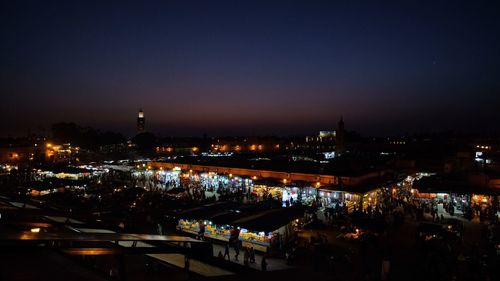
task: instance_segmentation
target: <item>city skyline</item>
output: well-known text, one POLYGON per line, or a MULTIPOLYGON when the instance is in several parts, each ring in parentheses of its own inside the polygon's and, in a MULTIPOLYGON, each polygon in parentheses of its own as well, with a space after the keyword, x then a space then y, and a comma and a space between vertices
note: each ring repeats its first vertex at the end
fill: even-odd
POLYGON ((44 0, 0 1, 0 280, 102 281, 185 280, 406 280, 500 280, 500 62, 500 1, 443 0, 395 1, 261 0, 44 0))
POLYGON ((135 114, 142 107, 148 117, 148 130, 166 135, 201 135, 304 134, 334 128, 340 116, 345 116, 346 128, 369 136, 430 131, 498 132, 499 77, 500 47, 498 3, 454 2, 453 6, 443 2, 402 3, 398 4, 257 1, 232 3, 228 1, 205 3, 197 1, 176 1, 165 3, 110 2, 56 3, 2 3, 2 25, 0 32, 4 40, 0 57, 0 89, 3 99, 0 115, 2 133, 6 136, 38 132, 56 122, 72 122, 131 135, 136 131, 135 114))

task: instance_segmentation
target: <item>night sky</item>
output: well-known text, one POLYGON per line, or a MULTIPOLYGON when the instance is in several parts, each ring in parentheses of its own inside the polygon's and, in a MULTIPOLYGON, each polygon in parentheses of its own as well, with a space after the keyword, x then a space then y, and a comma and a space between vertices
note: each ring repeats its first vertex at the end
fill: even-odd
POLYGON ((340 116, 344 117, 347 129, 373 135, 444 130, 498 132, 500 119, 500 6, 498 1, 391 1, 187 1, 58 1, 12 1, 0 3, 0 136, 39 132, 54 122, 71 121, 103 129, 114 130, 130 135, 135 132, 135 119, 139 108, 144 108, 148 130, 166 135, 304 134, 323 129, 334 129, 340 116))

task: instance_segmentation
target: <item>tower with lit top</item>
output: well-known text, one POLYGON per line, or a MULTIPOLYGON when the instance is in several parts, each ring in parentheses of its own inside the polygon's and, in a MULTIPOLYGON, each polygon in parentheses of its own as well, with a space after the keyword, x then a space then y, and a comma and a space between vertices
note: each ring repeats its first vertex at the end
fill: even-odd
POLYGON ((145 118, 144 113, 142 109, 140 109, 138 113, 137 122, 137 132, 140 133, 144 133, 145 131, 145 118))

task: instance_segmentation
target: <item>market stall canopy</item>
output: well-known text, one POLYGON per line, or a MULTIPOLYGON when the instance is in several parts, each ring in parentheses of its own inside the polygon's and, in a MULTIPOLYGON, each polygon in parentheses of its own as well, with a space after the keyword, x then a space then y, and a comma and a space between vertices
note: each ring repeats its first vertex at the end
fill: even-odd
POLYGON ((232 224, 235 226, 251 230, 257 231, 272 232, 276 230, 289 223, 295 219, 301 217, 304 211, 302 207, 298 206, 293 206, 295 207, 274 209, 259 213, 248 217, 244 217, 233 222, 232 224))
POLYGON ((228 209, 235 206, 235 203, 229 202, 223 201, 225 202, 219 202, 205 205, 178 212, 172 215, 179 219, 195 219, 206 220, 218 214, 222 213, 228 209))
POLYGON ((223 212, 214 216, 210 219, 214 224, 219 225, 231 225, 232 222, 249 215, 247 213, 236 210, 229 210, 224 212, 223 212))
POLYGON ((494 195, 495 191, 486 185, 482 185, 470 183, 463 179, 450 177, 438 176, 425 177, 419 180, 414 182, 414 188, 418 190, 421 193, 443 193, 466 194, 471 194, 494 195))
POLYGON ((47 170, 52 172, 55 174, 61 173, 70 174, 89 174, 93 171, 87 169, 69 166, 58 166, 47 170))
POLYGON ((28 187, 35 190, 44 190, 63 187, 70 186, 82 186, 91 182, 87 180, 77 180, 67 179, 51 178, 49 179, 44 179, 40 181, 33 181, 27 184, 27 188, 28 187))
POLYGON ((350 192, 348 193, 364 194, 369 192, 374 191, 383 187, 389 187, 394 184, 398 183, 399 179, 390 175, 382 177, 376 178, 366 181, 361 184, 354 186, 342 186, 337 190, 341 191, 350 192))

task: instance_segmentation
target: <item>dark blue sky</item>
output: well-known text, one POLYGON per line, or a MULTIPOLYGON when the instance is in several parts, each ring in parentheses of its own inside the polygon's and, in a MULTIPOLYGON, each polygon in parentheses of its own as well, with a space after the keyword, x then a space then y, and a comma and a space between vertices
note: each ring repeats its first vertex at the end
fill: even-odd
POLYGON ((500 118, 500 6, 496 1, 173 1, 3 1, 0 5, 0 90, 2 99, 0 114, 0 135, 32 132, 58 121, 71 121, 130 134, 134 133, 136 112, 141 106, 145 111, 149 130, 167 135, 236 134, 298 134, 333 128, 342 114, 348 129, 367 134, 384 134, 433 130, 498 131, 500 118))

